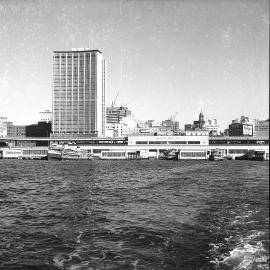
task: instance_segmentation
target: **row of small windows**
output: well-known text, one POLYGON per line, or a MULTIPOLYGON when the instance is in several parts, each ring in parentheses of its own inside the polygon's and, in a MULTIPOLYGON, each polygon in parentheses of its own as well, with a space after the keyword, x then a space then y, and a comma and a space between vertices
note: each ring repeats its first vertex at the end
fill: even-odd
POLYGON ((245 154, 249 151, 248 150, 244 149, 229 149, 229 154, 245 154))
MULTIPOLYGON (((67 56, 69 58, 71 58, 73 55, 73 58, 83 57, 84 53, 86 56, 90 56, 90 54, 92 58, 96 58, 95 52, 91 53, 87 52, 86 53, 82 52, 80 52, 79 56, 78 53, 66 54, 63 53, 61 56, 63 58, 65 58, 67 56)), ((54 57, 56 58, 60 58, 60 54, 55 54, 54 57)))
POLYGON ((206 152, 204 151, 202 152, 180 152, 181 157, 188 157, 190 158, 195 157, 193 158, 198 157, 206 157, 206 152))
POLYGON ((107 151, 109 152, 103 152, 102 150, 102 157, 114 157, 118 158, 125 157, 126 155, 126 153, 124 152, 113 152, 107 151))
POLYGON ((6 154, 10 155, 11 154, 21 154, 21 152, 19 151, 6 151, 6 154))
POLYGON ((60 132, 59 130, 54 130, 53 133, 56 134, 95 134, 96 132, 95 130, 85 131, 79 130, 81 131, 76 130, 70 131, 65 131, 61 129, 60 128, 60 132))
POLYGON ((200 144, 200 141, 136 141, 136 144, 200 144))
POLYGON ((47 150, 35 150, 31 149, 33 150, 23 150, 23 155, 28 155, 37 154, 38 155, 47 154, 47 150))

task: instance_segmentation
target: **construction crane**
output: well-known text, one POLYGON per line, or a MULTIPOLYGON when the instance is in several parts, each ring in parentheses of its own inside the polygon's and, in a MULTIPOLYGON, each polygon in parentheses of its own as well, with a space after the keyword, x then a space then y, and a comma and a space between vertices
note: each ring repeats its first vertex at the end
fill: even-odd
POLYGON ((114 107, 115 104, 118 96, 119 94, 119 89, 117 93, 117 94, 113 102, 112 103, 111 107, 114 107))
POLYGON ((121 104, 121 107, 125 107, 130 103, 131 99, 129 99, 128 102, 124 103, 121 104))
POLYGON ((173 121, 178 113, 177 111, 175 114, 169 117, 169 120, 172 121, 173 121))

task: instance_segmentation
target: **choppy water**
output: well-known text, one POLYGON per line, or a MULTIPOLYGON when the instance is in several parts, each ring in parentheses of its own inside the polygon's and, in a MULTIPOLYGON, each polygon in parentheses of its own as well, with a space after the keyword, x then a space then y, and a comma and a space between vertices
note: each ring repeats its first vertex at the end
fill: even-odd
POLYGON ((268 179, 269 169, 268 162, 230 161, 217 162, 195 161, 76 161, 40 161, 0 160, 0 269, 101 269, 141 269, 145 270, 174 269, 268 269, 269 255, 269 205, 268 179))

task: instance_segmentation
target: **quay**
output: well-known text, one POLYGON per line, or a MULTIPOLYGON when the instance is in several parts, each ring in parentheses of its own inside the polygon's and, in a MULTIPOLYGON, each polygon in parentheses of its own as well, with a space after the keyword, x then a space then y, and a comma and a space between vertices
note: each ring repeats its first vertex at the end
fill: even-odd
POLYGON ((269 137, 230 137, 188 136, 130 136, 123 138, 61 138, 39 137, 33 138, 29 137, 15 138, 0 138, 0 158, 40 159, 46 158, 49 147, 56 144, 72 144, 78 146, 82 149, 87 150, 96 157, 101 157, 102 153, 115 152, 121 152, 131 156, 139 152, 150 158, 157 158, 164 151, 173 149, 179 151, 179 159, 207 159, 211 151, 218 149, 222 152, 225 157, 235 158, 243 155, 252 150, 257 151, 264 151, 269 159, 269 137))

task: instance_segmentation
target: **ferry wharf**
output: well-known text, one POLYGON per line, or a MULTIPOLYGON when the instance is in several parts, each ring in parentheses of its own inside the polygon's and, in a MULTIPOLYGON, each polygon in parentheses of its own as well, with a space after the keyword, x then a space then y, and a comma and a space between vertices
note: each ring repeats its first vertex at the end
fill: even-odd
POLYGON ((134 156, 140 153, 148 158, 158 158, 161 153, 168 150, 177 150, 179 153, 179 159, 208 159, 210 152, 216 149, 220 150, 224 156, 234 158, 243 155, 252 150, 257 151, 264 151, 269 159, 269 137, 254 137, 248 136, 244 137, 229 137, 219 136, 215 137, 203 136, 196 136, 131 136, 123 138, 98 138, 94 137, 88 138, 80 137, 76 138, 72 137, 66 138, 54 138, 48 137, 44 138, 40 137, 34 138, 30 137, 12 138, 10 137, 0 138, 0 158, 40 159, 45 159, 49 148, 54 145, 75 145, 92 153, 95 157, 99 158, 103 156, 102 153, 108 152, 125 153, 129 156, 134 156))

